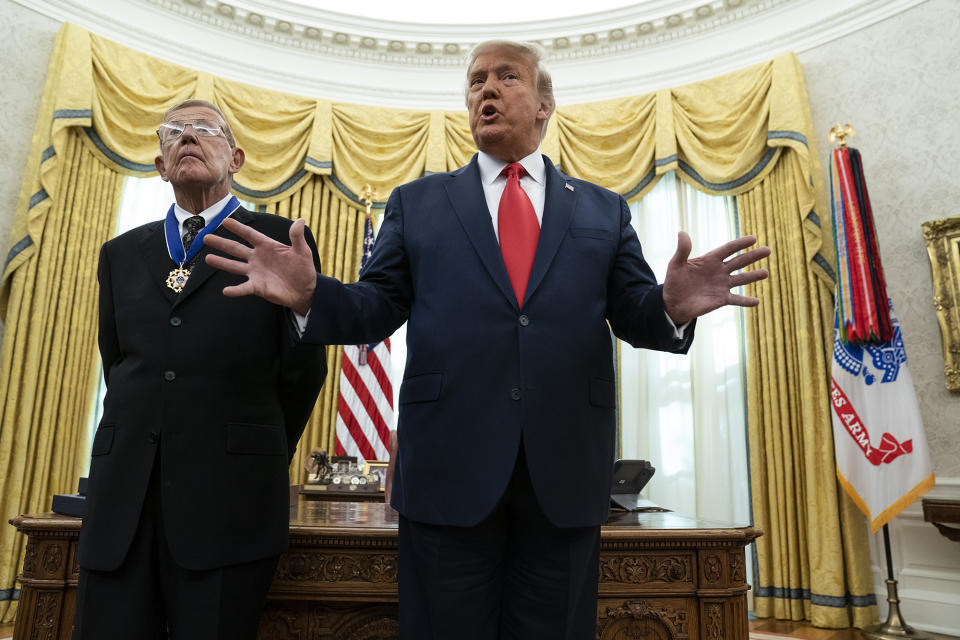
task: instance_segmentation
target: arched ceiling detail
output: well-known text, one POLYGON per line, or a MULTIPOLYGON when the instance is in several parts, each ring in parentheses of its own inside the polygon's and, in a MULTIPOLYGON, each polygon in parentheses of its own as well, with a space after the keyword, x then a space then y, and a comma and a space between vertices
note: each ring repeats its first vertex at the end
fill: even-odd
POLYGON ((439 24, 394 22, 347 15, 292 0, 13 0, 33 10, 75 24, 130 47, 176 63, 267 88, 345 102, 415 108, 461 108, 465 57, 474 43, 491 38, 533 40, 545 46, 559 104, 569 104, 640 93, 715 76, 791 51, 801 51, 843 36, 923 2, 915 0, 654 0, 591 14, 509 24, 439 24))

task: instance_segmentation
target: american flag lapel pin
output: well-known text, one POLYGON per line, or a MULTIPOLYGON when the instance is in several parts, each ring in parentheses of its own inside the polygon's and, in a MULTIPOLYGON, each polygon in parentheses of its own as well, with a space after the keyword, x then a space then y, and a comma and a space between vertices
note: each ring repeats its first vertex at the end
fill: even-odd
POLYGON ((575 191, 574 187, 569 183, 565 183, 565 188, 572 192, 575 191))

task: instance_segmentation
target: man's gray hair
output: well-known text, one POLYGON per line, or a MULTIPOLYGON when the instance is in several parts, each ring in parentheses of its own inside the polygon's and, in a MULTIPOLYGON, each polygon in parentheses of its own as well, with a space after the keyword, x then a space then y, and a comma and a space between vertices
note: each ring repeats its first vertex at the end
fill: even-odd
POLYGON ((200 99, 190 99, 175 105, 167 110, 162 118, 165 123, 172 113, 191 107, 202 107, 207 108, 215 112, 219 117, 224 134, 231 147, 235 147, 236 145, 232 131, 221 109, 216 105, 208 101, 200 99))
MULTIPOLYGON (((482 42, 474 46, 468 55, 467 73, 477 58, 489 49, 504 48, 511 50, 529 59, 533 64, 536 70, 536 83, 538 94, 541 100, 549 105, 552 115, 555 110, 556 104, 553 91, 552 76, 543 63, 547 53, 545 49, 537 43, 496 39, 482 42)), ((469 90, 469 76, 465 88, 465 97, 469 90)), ((545 133, 549 118, 543 124, 543 133, 545 133)))

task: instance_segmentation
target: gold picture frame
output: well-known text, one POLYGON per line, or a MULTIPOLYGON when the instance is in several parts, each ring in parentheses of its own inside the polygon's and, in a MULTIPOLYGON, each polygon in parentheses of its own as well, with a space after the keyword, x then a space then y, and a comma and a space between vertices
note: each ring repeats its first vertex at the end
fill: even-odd
POLYGON ((380 477, 380 485, 379 489, 382 493, 385 489, 385 486, 387 470, 389 466, 389 461, 368 460, 365 464, 364 474, 367 475, 374 473, 380 477))
POLYGON ((931 269, 933 285, 933 299, 941 331, 944 360, 944 370, 947 390, 960 392, 960 215, 922 223, 923 234, 926 242, 931 269))

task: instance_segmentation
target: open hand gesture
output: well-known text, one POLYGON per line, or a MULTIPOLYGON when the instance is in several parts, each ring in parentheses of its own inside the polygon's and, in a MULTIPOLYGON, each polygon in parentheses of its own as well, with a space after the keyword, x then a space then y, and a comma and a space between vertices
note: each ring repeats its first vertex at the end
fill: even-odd
POLYGON ((291 245, 286 245, 228 217, 222 224, 224 228, 246 241, 250 246, 211 233, 204 237, 205 244, 237 259, 232 259, 208 253, 205 259, 210 266, 235 274, 248 277, 244 283, 224 288, 223 294, 230 297, 257 295, 273 303, 290 308, 301 315, 306 315, 309 309, 316 284, 316 272, 311 251, 304 237, 305 222, 301 219, 295 221, 290 227, 289 234, 291 245))
POLYGON ((681 231, 678 235, 678 249, 669 263, 663 286, 663 297, 665 310, 677 326, 682 325, 704 314, 726 305, 752 307, 760 304, 757 298, 733 294, 732 288, 763 280, 769 276, 767 270, 762 269, 734 274, 744 268, 770 255, 769 247, 760 247, 735 255, 757 243, 755 237, 747 236, 730 241, 697 258, 689 259, 692 243, 688 233, 681 231))

